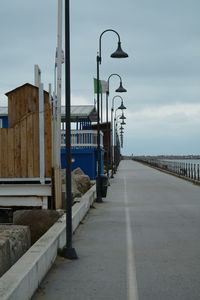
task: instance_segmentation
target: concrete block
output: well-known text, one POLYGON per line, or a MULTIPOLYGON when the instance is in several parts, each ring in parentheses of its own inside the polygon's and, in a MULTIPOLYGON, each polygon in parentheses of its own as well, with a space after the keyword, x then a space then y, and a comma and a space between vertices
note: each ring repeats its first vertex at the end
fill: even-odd
POLYGON ((16 225, 23 225, 28 226, 30 227, 31 237, 31 244, 33 245, 50 227, 58 220, 62 213, 52 210, 47 210, 35 209, 31 210, 19 210, 13 213, 13 223, 16 225))
POLYGON ((9 239, 5 237, 1 237, 0 240, 0 276, 2 276, 10 267, 10 260, 11 262, 10 255, 10 246, 9 239))
POLYGON ((30 233, 30 231, 29 227, 25 226, 5 225, 0 225, 0 276, 3 274, 28 250, 31 244, 30 233))

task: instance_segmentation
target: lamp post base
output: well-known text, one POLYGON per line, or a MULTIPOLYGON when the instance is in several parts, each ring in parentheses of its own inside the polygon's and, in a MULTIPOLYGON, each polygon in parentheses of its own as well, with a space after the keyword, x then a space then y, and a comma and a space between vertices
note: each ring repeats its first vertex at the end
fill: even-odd
POLYGON ((67 259, 72 259, 70 260, 78 259, 78 258, 75 248, 69 248, 65 246, 62 250, 61 252, 61 256, 67 259))
POLYGON ((96 202, 99 203, 103 203, 103 201, 101 197, 100 196, 96 198, 96 202))
POLYGON ((101 180, 101 176, 100 175, 96 177, 96 201, 97 203, 101 203, 103 202, 102 197, 101 188, 102 184, 101 180))

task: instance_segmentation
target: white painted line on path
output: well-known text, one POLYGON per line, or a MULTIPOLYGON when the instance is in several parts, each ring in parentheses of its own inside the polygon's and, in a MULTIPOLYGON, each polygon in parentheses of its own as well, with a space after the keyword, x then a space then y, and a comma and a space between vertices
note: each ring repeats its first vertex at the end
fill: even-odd
POLYGON ((131 221, 129 209, 128 204, 128 198, 126 180, 125 175, 124 178, 124 196, 125 210, 126 226, 126 230, 127 250, 127 264, 128 292, 128 300, 138 300, 138 292, 136 274, 135 265, 134 252, 133 241, 133 237, 131 225, 131 221))

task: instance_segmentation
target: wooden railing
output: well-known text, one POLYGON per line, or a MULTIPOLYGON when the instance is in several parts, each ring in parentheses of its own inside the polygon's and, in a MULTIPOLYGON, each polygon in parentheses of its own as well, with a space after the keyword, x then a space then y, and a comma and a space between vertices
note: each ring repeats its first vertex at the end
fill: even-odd
MULTIPOLYGON (((79 148, 88 147, 92 147, 96 148, 97 146, 97 131, 95 130, 72 130, 71 133, 71 146, 74 147, 81 147, 79 148)), ((64 147, 65 145, 65 132, 63 129, 61 132, 61 146, 64 147)), ((103 147, 103 134, 104 133, 100 132, 100 146, 103 147)))

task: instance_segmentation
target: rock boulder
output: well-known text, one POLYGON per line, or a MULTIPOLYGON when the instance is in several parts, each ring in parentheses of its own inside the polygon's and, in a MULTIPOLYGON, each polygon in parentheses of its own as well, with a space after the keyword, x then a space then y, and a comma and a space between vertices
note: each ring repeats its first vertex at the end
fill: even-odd
POLYGON ((58 220, 61 215, 61 213, 53 210, 44 210, 36 209, 32 210, 19 210, 13 213, 13 223, 17 225, 26 225, 30 227, 31 237, 31 244, 34 244, 51 226, 58 220))
POLYGON ((30 231, 29 227, 27 226, 4 225, 0 225, 0 276, 4 274, 24 253, 28 250, 31 244, 30 231))

